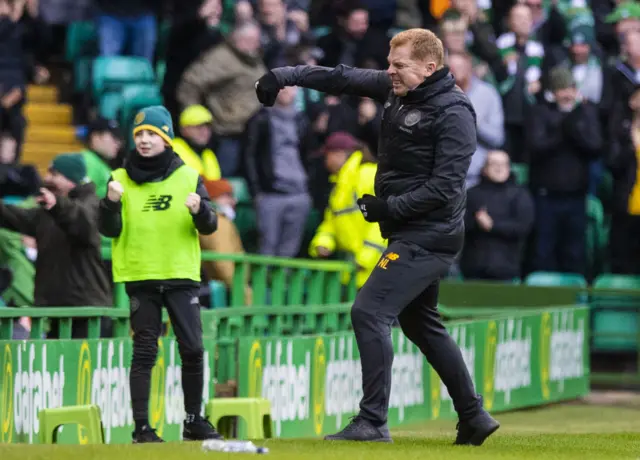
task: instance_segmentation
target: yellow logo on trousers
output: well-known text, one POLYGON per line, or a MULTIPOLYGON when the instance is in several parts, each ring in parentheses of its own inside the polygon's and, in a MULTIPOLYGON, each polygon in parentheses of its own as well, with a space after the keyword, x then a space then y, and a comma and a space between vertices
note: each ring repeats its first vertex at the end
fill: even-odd
POLYGON ((390 261, 394 261, 399 259, 400 256, 396 253, 390 252, 390 253, 383 255, 377 265, 378 267, 386 270, 388 265, 390 261))

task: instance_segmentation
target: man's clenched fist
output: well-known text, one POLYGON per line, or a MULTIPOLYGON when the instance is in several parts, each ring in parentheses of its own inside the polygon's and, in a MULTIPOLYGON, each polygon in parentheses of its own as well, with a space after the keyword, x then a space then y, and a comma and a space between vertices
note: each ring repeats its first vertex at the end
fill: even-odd
POLYGON ((269 107, 273 106, 279 93, 282 88, 273 72, 268 72, 256 82, 255 87, 257 98, 264 106, 269 107))
POLYGON ((116 181, 109 181, 108 188, 107 197, 110 201, 114 202, 118 202, 120 201, 124 191, 122 184, 116 181))
POLYGON ((186 207, 187 207, 192 215, 194 215, 198 213, 200 208, 201 196, 196 193, 190 193, 187 197, 186 201, 185 202, 186 207))

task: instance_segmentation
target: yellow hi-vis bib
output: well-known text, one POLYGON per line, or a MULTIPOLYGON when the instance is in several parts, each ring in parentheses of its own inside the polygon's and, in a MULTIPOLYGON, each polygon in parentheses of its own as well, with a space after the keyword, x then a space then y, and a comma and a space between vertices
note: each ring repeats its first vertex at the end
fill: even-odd
POLYGON ((112 263, 114 282, 128 282, 150 280, 187 279, 199 282, 201 260, 199 240, 192 216, 185 205, 186 197, 197 189, 198 173, 184 164, 163 181, 138 184, 131 180, 124 169, 118 169, 112 172, 113 179, 121 183, 124 190, 122 198, 122 230, 119 237, 112 239, 112 263))

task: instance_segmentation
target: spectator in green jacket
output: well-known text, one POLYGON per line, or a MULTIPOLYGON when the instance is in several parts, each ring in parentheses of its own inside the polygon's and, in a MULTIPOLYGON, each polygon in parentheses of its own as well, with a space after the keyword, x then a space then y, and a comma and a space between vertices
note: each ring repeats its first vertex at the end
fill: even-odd
POLYGON ((87 149, 82 153, 86 164, 87 175, 95 185, 96 189, 96 193, 99 198, 105 198, 107 190, 107 184, 122 144, 122 138, 120 134, 118 123, 114 120, 109 120, 99 117, 90 124, 87 137, 87 149))

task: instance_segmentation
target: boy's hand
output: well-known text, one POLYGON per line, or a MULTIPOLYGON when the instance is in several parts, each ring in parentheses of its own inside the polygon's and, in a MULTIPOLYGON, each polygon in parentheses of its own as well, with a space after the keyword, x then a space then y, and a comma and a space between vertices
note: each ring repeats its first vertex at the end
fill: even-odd
POLYGON ((124 192, 122 184, 116 181, 110 181, 108 187, 107 198, 111 201, 115 203, 120 201, 123 193, 124 192))
POLYGON ((197 193, 190 193, 187 198, 185 202, 185 205, 189 210, 192 215, 196 215, 198 212, 200 208, 201 198, 197 193))

